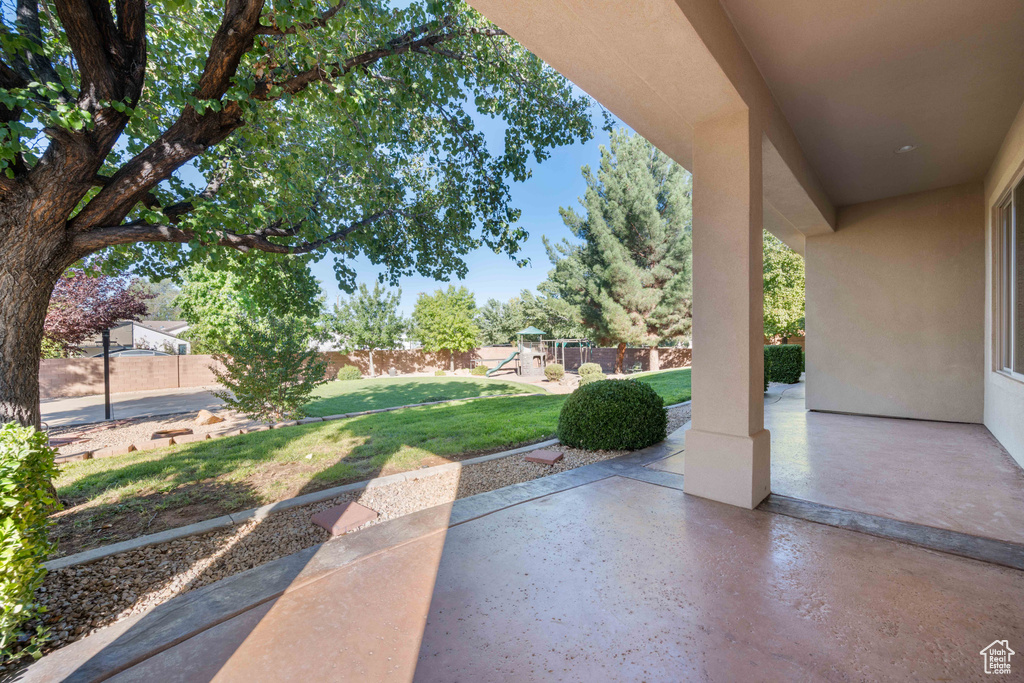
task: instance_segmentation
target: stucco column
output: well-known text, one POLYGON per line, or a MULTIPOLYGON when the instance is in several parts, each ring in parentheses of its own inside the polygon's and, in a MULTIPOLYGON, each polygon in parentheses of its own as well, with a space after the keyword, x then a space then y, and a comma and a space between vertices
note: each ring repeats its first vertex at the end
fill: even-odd
POLYGON ((685 467, 684 488, 687 493, 752 509, 770 493, 770 435, 764 428, 763 385, 762 167, 760 126, 745 111, 698 124, 694 131, 693 164, 693 312, 692 427, 685 437, 685 467))

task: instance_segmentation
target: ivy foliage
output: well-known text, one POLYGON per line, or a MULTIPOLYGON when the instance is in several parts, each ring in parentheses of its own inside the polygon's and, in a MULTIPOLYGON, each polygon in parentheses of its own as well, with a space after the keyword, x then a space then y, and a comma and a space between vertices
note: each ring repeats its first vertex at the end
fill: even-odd
POLYGON ((49 447, 46 434, 14 423, 0 425, 0 664, 11 658, 29 655, 39 658, 39 648, 46 638, 47 630, 41 625, 32 625, 34 619, 42 613, 42 609, 35 601, 34 595, 47 573, 42 564, 53 549, 48 533, 48 516, 58 506, 49 481, 58 474, 54 459, 57 451, 49 447))

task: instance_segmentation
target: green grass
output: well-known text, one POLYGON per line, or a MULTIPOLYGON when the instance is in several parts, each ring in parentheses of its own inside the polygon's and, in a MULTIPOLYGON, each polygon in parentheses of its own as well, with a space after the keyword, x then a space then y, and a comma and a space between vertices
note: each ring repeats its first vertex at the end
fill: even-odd
POLYGON ((663 399, 666 406, 691 400, 691 369, 685 369, 671 370, 639 374, 633 377, 638 381, 644 382, 652 386, 663 399))
MULTIPOLYGON (((68 511, 57 515, 55 536, 65 554, 338 485, 543 440, 553 436, 565 394, 458 401, 292 427, 64 465, 55 483, 68 511)), ((477 391, 477 396, 533 389, 498 381, 430 377, 346 382, 352 391, 325 391, 314 414, 329 414, 405 403, 428 400, 445 392, 477 391), (347 404, 357 398, 375 403, 347 404)), ((691 394, 689 369, 639 375, 635 379, 649 383, 669 404, 687 400, 691 394)))
POLYGON ((518 383, 474 377, 404 377, 338 381, 330 382, 317 388, 313 400, 304 408, 310 416, 326 416, 443 400, 472 398, 505 394, 547 392, 543 387, 531 387, 518 383))

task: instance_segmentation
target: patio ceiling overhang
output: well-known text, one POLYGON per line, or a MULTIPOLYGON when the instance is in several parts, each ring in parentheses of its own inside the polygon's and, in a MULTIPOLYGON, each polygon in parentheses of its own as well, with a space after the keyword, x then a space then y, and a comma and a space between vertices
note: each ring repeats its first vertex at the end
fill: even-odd
POLYGON ((665 0, 590 2, 586 0, 471 0, 472 5, 687 169, 693 170, 694 127, 700 123, 747 109, 763 130, 764 227, 802 254, 804 237, 833 231, 835 224, 835 207, 829 199, 782 112, 722 6, 715 0, 680 2, 665 0))

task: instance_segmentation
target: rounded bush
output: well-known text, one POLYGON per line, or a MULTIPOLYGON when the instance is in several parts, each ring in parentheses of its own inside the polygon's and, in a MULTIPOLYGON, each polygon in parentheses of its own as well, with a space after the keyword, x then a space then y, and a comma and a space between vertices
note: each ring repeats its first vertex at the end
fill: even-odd
POLYGON ((557 435, 564 445, 591 450, 636 450, 664 440, 666 436, 667 420, 663 400, 649 384, 631 380, 608 380, 589 383, 580 387, 566 399, 559 416, 557 435))
POLYGON ((550 381, 559 381, 565 376, 564 368, 561 364, 555 363, 546 365, 544 372, 546 378, 550 381))
POLYGON ((342 381, 351 380, 357 380, 362 378, 361 372, 357 367, 350 365, 346 365, 339 369, 337 379, 342 381))
POLYGON ((597 372, 595 373, 583 374, 579 376, 579 385, 582 386, 594 382, 605 380, 608 377, 602 372, 597 372))
POLYGON ((440 369, 435 371, 434 375, 437 376, 446 376, 446 372, 443 370, 441 370, 440 369))
POLYGON ((765 359, 765 373, 767 381, 788 384, 795 383, 799 381, 804 366, 803 349, 797 344, 784 344, 782 345, 768 345, 764 347, 765 359))
POLYGON ((478 376, 485 376, 488 371, 488 366, 482 364, 478 364, 471 369, 471 374, 478 376))
POLYGON ((586 375, 593 374, 602 374, 602 370, 601 366, 597 363, 585 363, 580 366, 578 370, 578 374, 582 377, 586 375))

